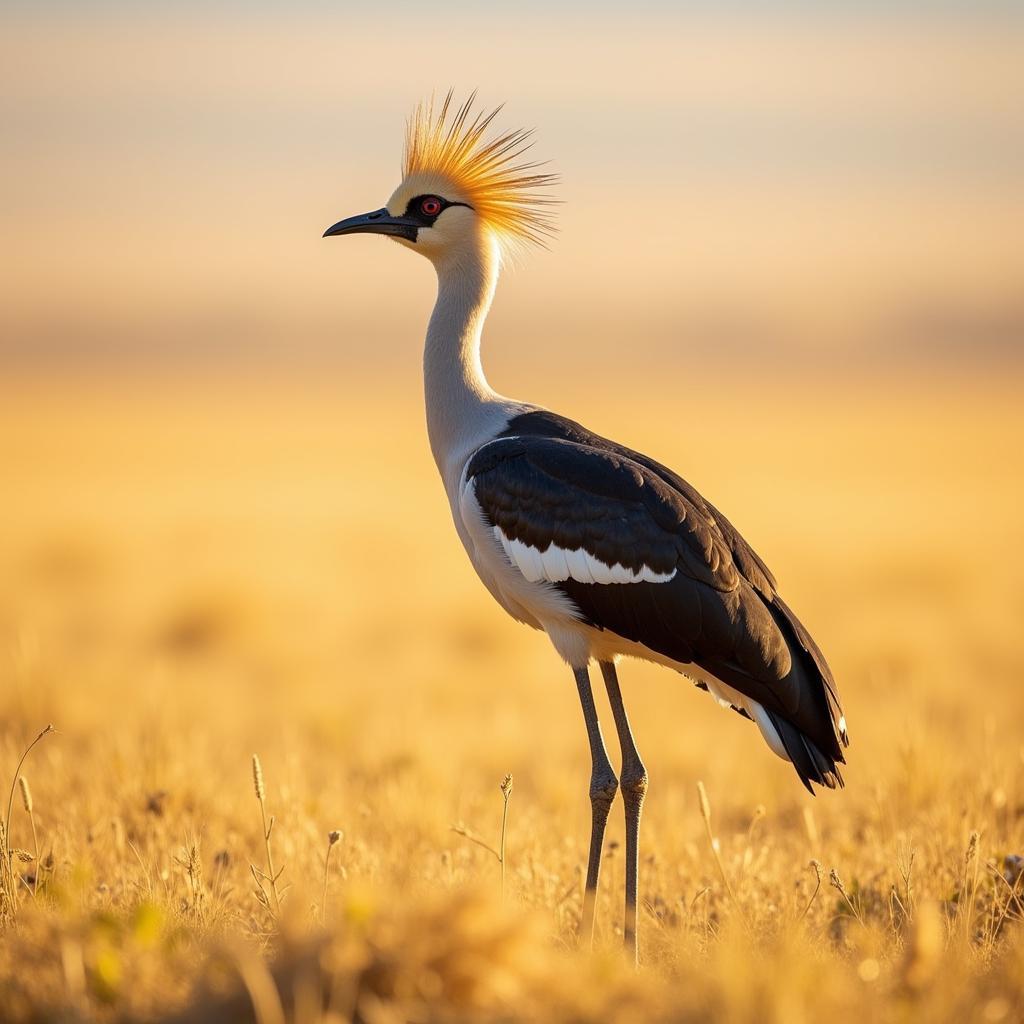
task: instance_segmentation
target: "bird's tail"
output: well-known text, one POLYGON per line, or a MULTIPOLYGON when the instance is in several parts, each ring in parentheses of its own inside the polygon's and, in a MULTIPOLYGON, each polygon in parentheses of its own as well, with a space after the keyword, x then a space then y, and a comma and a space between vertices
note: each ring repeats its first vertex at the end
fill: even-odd
POLYGON ((844 749, 850 744, 846 723, 833 675, 820 649, 804 626, 779 596, 775 595, 770 610, 788 642, 794 661, 794 668, 802 677, 801 689, 809 699, 811 713, 799 715, 799 724, 773 710, 765 709, 781 743, 805 787, 813 794, 811 782, 831 789, 845 787, 838 764, 845 764, 844 749))
POLYGON ((780 743, 805 787, 813 794, 811 782, 831 789, 844 788, 844 781, 840 772, 839 763, 846 763, 840 752, 838 759, 824 752, 820 748, 814 741, 780 715, 767 709, 763 709, 778 738, 780 743))
MULTIPOLYGON (((730 706, 756 724, 768 746, 781 758, 791 762, 804 785, 813 794, 811 782, 832 789, 845 787, 838 765, 845 762, 840 747, 840 741, 825 734, 834 741, 827 752, 795 723, 779 712, 770 708, 717 679, 708 679, 697 684, 708 691, 723 706, 730 706)), ((840 734, 845 738, 845 723, 840 734)))

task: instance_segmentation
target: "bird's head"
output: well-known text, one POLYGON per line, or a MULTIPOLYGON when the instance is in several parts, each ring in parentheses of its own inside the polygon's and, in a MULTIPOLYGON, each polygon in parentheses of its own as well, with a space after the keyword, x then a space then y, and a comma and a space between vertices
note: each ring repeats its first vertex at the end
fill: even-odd
POLYGON ((401 183, 382 209, 342 220, 326 230, 324 237, 360 233, 373 233, 388 236, 437 263, 494 239, 506 250, 525 243, 543 244, 554 230, 549 208, 554 200, 544 193, 556 180, 553 174, 539 172, 537 163, 522 160, 531 143, 531 130, 516 130, 491 136, 489 130, 501 107, 488 113, 474 110, 475 93, 456 110, 450 91, 437 111, 432 103, 418 106, 408 124, 401 183))

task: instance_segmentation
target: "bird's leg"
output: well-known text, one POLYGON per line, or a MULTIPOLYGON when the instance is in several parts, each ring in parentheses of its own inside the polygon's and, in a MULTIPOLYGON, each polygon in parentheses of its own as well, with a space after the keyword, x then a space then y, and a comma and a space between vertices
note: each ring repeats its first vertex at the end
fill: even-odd
POLYGON ((592 945, 594 925, 596 894, 600 870, 603 842, 608 815, 618 787, 618 782, 606 750, 592 692, 588 668, 584 666, 574 671, 587 730, 592 762, 592 772, 589 792, 592 809, 592 828, 581 924, 581 939, 592 945))
POLYGON ((600 664, 614 718, 622 755, 621 784, 625 809, 626 849, 625 912, 624 937, 627 953, 631 953, 635 964, 638 955, 637 936, 637 906, 639 830, 642 807, 648 783, 648 775, 635 744, 623 702, 614 663, 603 660, 600 664))

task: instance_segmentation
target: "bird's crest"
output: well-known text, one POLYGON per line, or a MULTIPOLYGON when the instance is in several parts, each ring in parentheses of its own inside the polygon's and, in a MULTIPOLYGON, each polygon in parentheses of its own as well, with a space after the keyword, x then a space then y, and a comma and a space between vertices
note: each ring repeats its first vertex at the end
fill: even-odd
POLYGON ((502 108, 498 107, 489 112, 474 110, 475 92, 457 109, 453 109, 453 95, 450 90, 437 111, 433 100, 419 104, 408 122, 402 174, 407 179, 415 175, 438 176, 447 179, 459 190, 481 218, 501 237, 512 242, 530 242, 543 245, 555 230, 549 207, 557 201, 542 191, 557 183, 557 175, 537 171, 542 164, 521 159, 532 145, 533 129, 512 130, 487 139, 488 129, 502 108))

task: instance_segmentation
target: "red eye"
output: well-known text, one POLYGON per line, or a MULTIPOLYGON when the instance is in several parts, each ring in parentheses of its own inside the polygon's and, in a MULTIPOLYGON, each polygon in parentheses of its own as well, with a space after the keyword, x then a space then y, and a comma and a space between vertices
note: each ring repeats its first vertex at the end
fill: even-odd
POLYGON ((441 212, 442 204, 440 200, 436 197, 426 197, 421 201, 420 206, 421 211, 424 215, 432 217, 437 215, 441 212))

